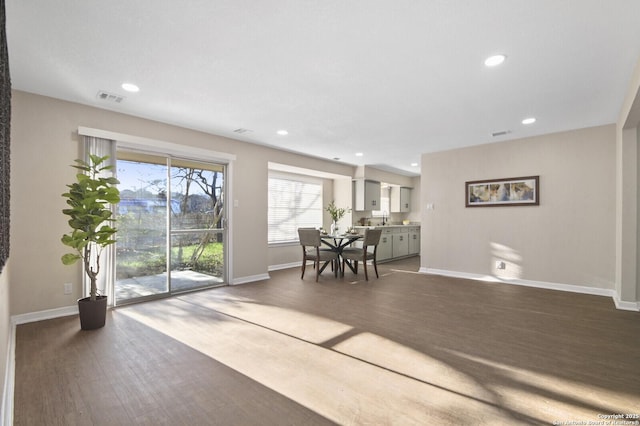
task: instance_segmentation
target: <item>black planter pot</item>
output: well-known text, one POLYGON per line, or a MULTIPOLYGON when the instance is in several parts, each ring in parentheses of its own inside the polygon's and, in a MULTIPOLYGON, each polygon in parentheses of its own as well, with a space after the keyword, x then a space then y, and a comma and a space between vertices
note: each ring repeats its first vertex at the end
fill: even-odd
POLYGON ((91 301, 89 296, 78 300, 79 315, 82 330, 92 330, 102 328, 105 324, 106 320, 107 300, 107 296, 97 296, 96 301, 91 301))

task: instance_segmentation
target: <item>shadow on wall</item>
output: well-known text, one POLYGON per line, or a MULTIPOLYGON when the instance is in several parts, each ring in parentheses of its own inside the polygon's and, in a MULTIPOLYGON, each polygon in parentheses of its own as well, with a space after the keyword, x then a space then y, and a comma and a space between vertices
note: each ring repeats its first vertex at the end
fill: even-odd
POLYGON ((493 272, 493 276, 503 279, 521 279, 523 276, 522 261, 522 257, 517 250, 502 244, 491 242, 490 244, 492 256, 490 268, 493 272))

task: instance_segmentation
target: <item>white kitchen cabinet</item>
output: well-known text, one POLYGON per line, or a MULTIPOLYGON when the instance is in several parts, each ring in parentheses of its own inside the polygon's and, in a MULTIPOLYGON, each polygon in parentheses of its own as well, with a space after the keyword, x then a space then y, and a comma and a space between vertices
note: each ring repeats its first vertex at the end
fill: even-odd
POLYGON ((381 187, 380 182, 361 179, 355 180, 355 211, 362 211, 379 210, 380 208, 381 187))
POLYGON ((376 258, 377 261, 381 261, 389 259, 392 257, 392 234, 388 232, 384 232, 388 229, 383 229, 377 249, 376 258))
MULTIPOLYGON (((418 255, 420 251, 420 226, 407 226, 392 225, 380 227, 370 227, 375 228, 382 229, 381 238, 377 250, 377 261, 386 261, 404 257, 418 255)), ((362 236, 368 227, 364 226, 354 226, 362 236)), ((358 247, 362 247, 362 240, 358 240, 356 243, 358 247)))
POLYGON ((420 253, 420 227, 413 227, 409 229, 408 237, 409 239, 409 255, 415 255, 420 253))
POLYGON ((411 188, 392 186, 390 193, 390 208, 391 212, 411 212, 411 188))
POLYGON ((392 233, 392 256, 393 258, 405 256, 409 255, 409 238, 407 232, 402 232, 398 233, 392 233))

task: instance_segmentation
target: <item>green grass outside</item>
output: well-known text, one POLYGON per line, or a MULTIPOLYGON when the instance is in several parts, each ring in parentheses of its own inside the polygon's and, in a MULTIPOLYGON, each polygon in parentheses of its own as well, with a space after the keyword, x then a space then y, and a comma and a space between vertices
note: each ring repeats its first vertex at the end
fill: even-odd
MULTIPOLYGON (((153 275, 162 273, 166 271, 165 251, 159 247, 148 250, 142 250, 118 251, 117 256, 117 279, 122 279, 137 276, 153 275)), ((171 254, 172 269, 179 269, 177 270, 189 269, 200 272, 221 276, 224 263, 224 243, 212 242, 207 245, 202 254, 195 265, 191 263, 191 257, 198 246, 197 244, 190 245, 182 247, 182 259, 178 259, 180 247, 172 247, 171 254)))

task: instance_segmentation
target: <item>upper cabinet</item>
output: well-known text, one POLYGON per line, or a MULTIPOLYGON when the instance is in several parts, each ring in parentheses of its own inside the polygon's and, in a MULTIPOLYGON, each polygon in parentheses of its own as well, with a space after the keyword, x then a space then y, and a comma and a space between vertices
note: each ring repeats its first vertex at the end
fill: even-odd
POLYGON ((355 210, 359 211, 374 210, 380 210, 380 205, 381 187, 380 182, 362 179, 358 179, 354 181, 355 189, 355 210))
POLYGON ((395 186, 392 186, 390 193, 390 208, 392 213, 401 212, 411 212, 411 188, 395 186))

